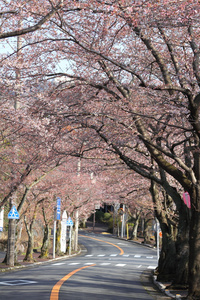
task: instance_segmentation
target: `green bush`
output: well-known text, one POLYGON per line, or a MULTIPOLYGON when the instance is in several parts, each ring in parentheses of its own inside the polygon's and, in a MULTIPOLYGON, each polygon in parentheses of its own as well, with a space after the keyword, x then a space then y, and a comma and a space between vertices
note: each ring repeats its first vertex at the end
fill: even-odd
POLYGON ((107 222, 108 228, 108 232, 113 233, 113 218, 111 215, 107 222))
POLYGON ((107 212, 105 214, 104 212, 103 220, 105 223, 109 222, 110 218, 111 218, 111 214, 107 212))
POLYGON ((96 223, 97 222, 103 222, 104 214, 104 212, 100 211, 96 211, 95 216, 96 223))
MULTIPOLYGON (((96 222, 109 224, 111 222, 112 218, 111 214, 107 212, 105 213, 101 211, 96 211, 95 216, 95 220, 96 222)), ((88 220, 92 221, 93 219, 93 213, 89 218, 88 220)))

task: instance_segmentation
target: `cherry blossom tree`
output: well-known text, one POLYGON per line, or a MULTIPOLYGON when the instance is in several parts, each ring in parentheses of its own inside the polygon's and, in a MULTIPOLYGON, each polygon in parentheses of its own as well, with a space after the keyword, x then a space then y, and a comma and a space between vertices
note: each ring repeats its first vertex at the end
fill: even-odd
MULTIPOLYGON (((60 128, 67 128, 63 133, 63 137, 73 139, 86 155, 87 148, 91 150, 93 142, 93 149, 98 147, 105 155, 105 144, 107 152, 120 158, 130 169, 162 186, 175 202, 181 220, 185 215, 186 207, 182 208, 180 195, 186 190, 190 195, 191 202, 189 274, 189 292, 188 299, 194 299, 200 297, 199 283, 200 279, 198 272, 200 262, 199 247, 199 169, 199 50, 198 42, 199 36, 199 6, 196 0, 173 3, 153 1, 119 1, 115 2, 87 1, 71 2, 63 1, 62 8, 45 29, 41 27, 40 34, 36 34, 32 40, 27 33, 23 47, 20 51, 24 53, 24 64, 23 71, 24 85, 36 87, 39 80, 61 77, 62 79, 52 93, 48 93, 48 99, 39 99, 38 103, 45 103, 38 112, 44 121, 46 116, 58 116, 54 120, 54 124, 64 120, 60 128), (66 70, 60 73, 56 70, 54 62, 61 60, 66 70), (80 147, 81 143, 81 137, 91 132, 91 137, 85 140, 84 149, 80 147), (167 180, 160 174, 159 167, 167 173, 167 180), (49 100, 56 110, 47 109, 49 100), (44 38, 44 33, 48 33, 48 37, 44 38)), ((64 144, 55 143, 56 152, 68 152, 64 144)), ((8 66, 4 64, 5 74, 8 74, 8 66)), ((78 153, 76 148, 74 155, 78 153)))
MULTIPOLYGON (((169 7, 166 3, 144 2, 141 8, 129 2, 120 1, 114 4, 101 4, 97 7, 82 11, 81 14, 71 15, 70 22, 71 30, 66 22, 62 24, 62 30, 69 38, 74 50, 69 53, 70 59, 74 61, 77 68, 73 76, 69 74, 61 74, 78 80, 82 88, 82 99, 86 94, 94 97, 99 105, 89 112, 100 117, 91 126, 118 156, 131 168, 137 169, 138 165, 121 146, 123 138, 117 141, 118 135, 110 137, 109 122, 115 124, 116 117, 110 117, 111 100, 113 109, 113 103, 117 103, 115 112, 119 111, 118 107, 121 106, 120 114, 121 120, 120 125, 124 124, 130 128, 130 120, 132 120, 131 126, 135 135, 139 138, 138 143, 142 143, 155 161, 162 168, 179 183, 183 190, 187 190, 190 194, 192 203, 191 213, 192 212, 190 238, 189 281, 190 286, 188 299, 199 296, 198 287, 199 280, 194 267, 198 265, 198 220, 198 185, 199 171, 198 154, 199 150, 198 137, 198 81, 198 46, 197 42, 198 36, 197 17, 199 10, 196 2, 183 1, 181 7, 173 4, 169 7), (106 113, 102 113, 105 109, 104 103, 107 100, 106 113), (129 112, 129 117, 125 118, 125 112, 129 112), (187 148, 187 162, 184 152, 187 148), (169 10, 172 16, 169 19, 169 10), (124 55, 124 49, 128 55, 124 55)), ((146 171, 147 167, 144 166, 141 172, 150 178, 146 171)), ((153 177, 158 183, 162 183, 162 178, 153 177)), ((81 121, 87 128, 90 121, 81 121)), ((150 168, 151 159, 147 163, 150 168)))

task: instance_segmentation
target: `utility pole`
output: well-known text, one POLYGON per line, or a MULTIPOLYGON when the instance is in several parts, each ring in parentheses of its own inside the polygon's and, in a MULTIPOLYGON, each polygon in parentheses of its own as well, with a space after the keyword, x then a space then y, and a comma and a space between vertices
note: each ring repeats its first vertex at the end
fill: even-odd
MULTIPOLYGON (((78 207, 75 212, 75 221, 74 238, 74 250, 77 251, 78 247, 78 236, 79 220, 79 214, 78 207)), ((81 158, 78 159, 77 168, 77 177, 80 177, 81 173, 81 158)), ((80 193, 78 189, 77 196, 78 202, 79 204, 80 197, 80 193)), ((70 229, 71 231, 71 228, 70 229)))
POLYGON ((95 208, 95 204, 94 206, 93 219, 93 230, 94 232, 95 224, 95 215, 96 211, 95 208))
POLYGON ((56 224, 57 220, 60 220, 61 210, 61 198, 57 197, 57 206, 54 207, 54 223, 53 238, 53 258, 55 258, 55 254, 56 242, 56 224))
MULTIPOLYGON (((14 267, 15 259, 15 242, 16 236, 15 238, 16 226, 16 220, 14 219, 9 219, 8 234, 7 254, 7 259, 6 264, 12 267, 13 265, 14 267)), ((19 69, 16 69, 16 85, 18 90, 17 91, 15 95, 14 102, 14 108, 16 111, 19 107, 19 103, 18 99, 20 94, 19 87, 20 89, 20 80, 21 76, 20 71, 19 69)), ((17 57, 19 60, 20 50, 22 45, 22 41, 21 36, 18 36, 17 39, 17 57)), ((16 194, 14 192, 14 194, 10 199, 10 208, 11 210, 15 202, 13 198, 14 198, 16 194)), ((16 157, 17 157, 17 151, 15 147, 15 145, 13 145, 16 157)), ((16 171, 14 170, 10 171, 13 173, 13 177, 15 177, 14 172, 16 171)), ((21 26, 21 21, 19 21, 19 26, 21 26)), ((17 158, 14 158, 14 163, 16 159, 17 158)))
MULTIPOLYGON (((94 203, 93 221, 93 232, 94 230, 96 220, 95 219, 96 209, 99 209, 95 207, 97 207, 94 203)), ((92 185, 96 183, 96 177, 95 179, 94 174, 95 173, 91 172, 90 177, 92 185)), ((93 200, 94 202, 94 199, 93 200)))
POLYGON ((69 255, 71 255, 71 244, 72 234, 72 230, 73 222, 71 218, 69 217, 67 220, 66 225, 70 227, 69 232, 69 255))
POLYGON ((57 208, 55 205, 54 210, 54 219, 53 234, 53 260, 55 258, 55 254, 56 242, 56 218, 57 212, 57 208))
POLYGON ((69 255, 71 255, 71 246, 72 232, 72 226, 70 226, 69 235, 69 255))
POLYGON ((75 245, 74 250, 77 251, 78 249, 78 234, 79 220, 79 213, 78 209, 76 209, 75 216, 75 245))

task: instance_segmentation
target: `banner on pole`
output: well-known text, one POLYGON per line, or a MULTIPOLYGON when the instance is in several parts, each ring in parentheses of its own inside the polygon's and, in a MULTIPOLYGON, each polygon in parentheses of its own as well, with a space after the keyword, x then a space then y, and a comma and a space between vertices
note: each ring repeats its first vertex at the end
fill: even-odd
POLYGON ((61 200, 58 196, 57 201, 57 220, 60 220, 61 208, 61 200))

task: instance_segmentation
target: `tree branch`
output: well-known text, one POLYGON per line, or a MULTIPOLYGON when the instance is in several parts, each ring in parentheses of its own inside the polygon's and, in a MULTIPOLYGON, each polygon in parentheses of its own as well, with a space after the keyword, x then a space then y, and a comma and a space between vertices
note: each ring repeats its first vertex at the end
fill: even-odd
POLYGON ((33 32, 41 28, 41 26, 51 18, 63 5, 63 1, 61 0, 57 6, 53 7, 51 11, 36 24, 32 26, 18 30, 12 31, 10 32, 0 33, 0 39, 2 39, 10 37, 23 35, 28 33, 33 32))

